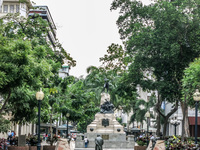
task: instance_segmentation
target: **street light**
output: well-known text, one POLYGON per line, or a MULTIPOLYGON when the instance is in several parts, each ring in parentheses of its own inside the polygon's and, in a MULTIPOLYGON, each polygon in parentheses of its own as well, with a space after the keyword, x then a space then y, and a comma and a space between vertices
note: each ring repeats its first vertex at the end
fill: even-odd
POLYGON ((66 114, 67 122, 67 128, 66 135, 66 139, 68 136, 68 119, 70 115, 69 113, 66 114))
POLYGON ((193 94, 193 98, 195 102, 196 100, 195 109, 195 143, 197 147, 197 126, 198 112, 198 104, 200 100, 200 94, 198 89, 195 90, 197 91, 193 94))
POLYGON ((179 124, 180 126, 180 122, 177 118, 177 116, 178 115, 174 114, 174 119, 173 119, 169 122, 173 125, 174 125, 175 130, 174 134, 175 132, 175 137, 176 135, 176 128, 179 124))
POLYGON ((40 91, 36 93, 36 98, 38 101, 38 139, 37 150, 40 150, 41 149, 40 134, 40 116, 41 102, 43 100, 44 96, 44 94, 40 88, 40 91))
POLYGON ((148 133, 149 131, 149 125, 150 119, 149 121, 150 117, 150 114, 148 110, 146 114, 147 115, 145 115, 147 119, 147 147, 149 143, 148 133))

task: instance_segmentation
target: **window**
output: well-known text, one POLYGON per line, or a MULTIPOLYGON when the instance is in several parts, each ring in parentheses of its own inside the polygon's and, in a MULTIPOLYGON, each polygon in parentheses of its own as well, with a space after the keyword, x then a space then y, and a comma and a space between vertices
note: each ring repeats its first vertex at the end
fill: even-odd
POLYGON ((6 13, 8 13, 8 5, 4 5, 4 7, 2 8, 4 8, 3 12, 6 13))
POLYGON ((19 5, 16 5, 16 13, 19 13, 19 5))
POLYGON ((0 6, 0 13, 2 13, 2 6, 0 6))
POLYGON ((14 13, 14 5, 10 5, 10 13, 14 13))

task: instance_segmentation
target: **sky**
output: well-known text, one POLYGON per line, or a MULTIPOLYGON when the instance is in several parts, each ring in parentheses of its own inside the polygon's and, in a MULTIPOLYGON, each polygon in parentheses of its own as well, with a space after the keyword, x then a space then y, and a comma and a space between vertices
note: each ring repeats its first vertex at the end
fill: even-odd
MULTIPOLYGON (((47 5, 49 9, 55 23, 57 27, 57 38, 63 46, 73 59, 77 61, 76 67, 72 67, 69 74, 78 77, 87 75, 86 70, 89 66, 100 66, 99 58, 104 56, 107 50, 111 43, 122 44, 122 42, 118 33, 118 29, 116 23, 117 19, 119 15, 117 11, 110 11, 110 7, 113 0, 32 0, 38 5, 47 5)), ((143 0, 145 4, 151 0, 143 0)))

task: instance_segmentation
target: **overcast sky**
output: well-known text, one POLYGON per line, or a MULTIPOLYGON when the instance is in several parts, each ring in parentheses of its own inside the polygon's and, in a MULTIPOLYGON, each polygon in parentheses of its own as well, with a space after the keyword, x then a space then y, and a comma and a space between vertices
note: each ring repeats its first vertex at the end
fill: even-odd
MULTIPOLYGON (((74 75, 74 76, 78 77, 82 75, 87 75, 86 68, 92 65, 96 66, 100 66, 99 58, 105 56, 107 48, 112 43, 122 44, 120 37, 118 33, 118 29, 116 23, 116 21, 119 15, 117 11, 110 11, 110 7, 113 0, 32 0, 38 5, 48 5, 50 12, 57 27, 57 37, 61 43, 68 53, 70 53, 73 58, 77 61, 77 66, 70 69, 70 75, 74 75)), ((142 0, 148 2, 151 0, 142 0)))

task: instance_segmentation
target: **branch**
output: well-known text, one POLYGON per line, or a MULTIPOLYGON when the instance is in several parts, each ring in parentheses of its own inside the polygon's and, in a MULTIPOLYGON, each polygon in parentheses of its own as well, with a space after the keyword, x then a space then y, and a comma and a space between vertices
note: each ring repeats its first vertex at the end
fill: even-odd
POLYGON ((156 110, 161 116, 165 118, 165 116, 160 110, 161 102, 163 101, 160 100, 160 96, 158 94, 158 101, 156 105, 156 110))
POLYGON ((170 113, 168 113, 166 117, 169 118, 173 113, 177 111, 178 107, 178 103, 179 101, 177 99, 175 107, 174 106, 174 110, 173 108, 170 113))
POLYGON ((0 114, 1 114, 5 107, 11 95, 11 90, 9 90, 8 96, 6 100, 5 100, 3 105, 1 109, 0 110, 0 114))

